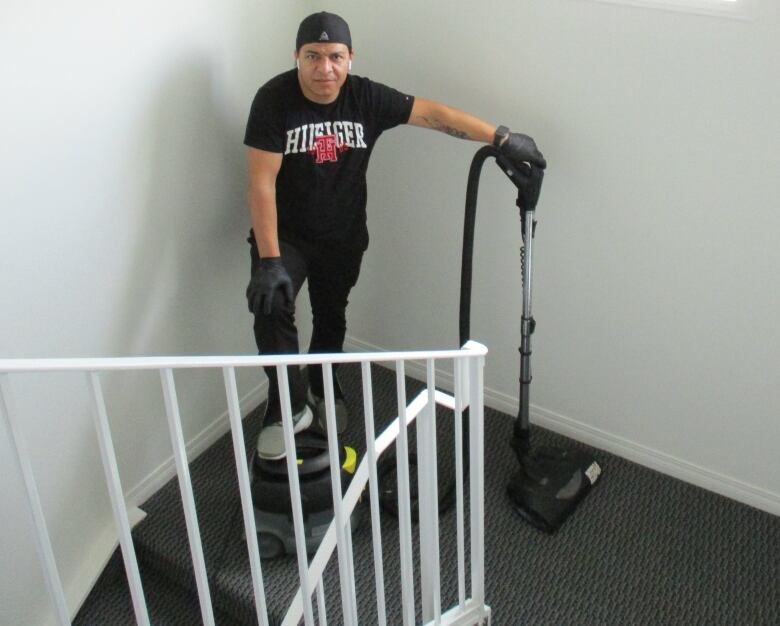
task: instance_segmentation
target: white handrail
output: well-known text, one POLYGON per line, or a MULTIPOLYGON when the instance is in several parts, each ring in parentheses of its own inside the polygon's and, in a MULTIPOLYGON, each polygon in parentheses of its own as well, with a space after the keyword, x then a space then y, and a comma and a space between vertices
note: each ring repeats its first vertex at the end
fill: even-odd
POLYGON ((487 354, 487 349, 477 342, 469 341, 459 350, 348 353, 328 354, 217 356, 152 356, 130 357, 42 358, 24 358, 16 359, 0 358, 0 373, 68 371, 157 370, 168 368, 175 369, 202 369, 232 367, 257 367, 276 366, 280 364, 302 366, 328 363, 335 364, 374 362, 385 363, 398 361, 461 359, 487 354))
POLYGON ((222 368, 258 623, 267 626, 269 622, 234 368, 275 366, 277 373, 301 585, 282 623, 286 626, 304 621, 307 626, 317 626, 326 626, 324 572, 334 550, 338 555, 343 624, 351 626, 367 618, 358 615, 350 517, 367 484, 371 493, 372 539, 375 563, 377 624, 387 625, 377 465, 380 455, 395 441, 398 484, 399 529, 403 624, 415 624, 414 559, 411 512, 408 426, 417 419, 421 597, 424 623, 438 624, 477 624, 490 619, 490 609, 484 605, 484 457, 482 446, 484 346, 472 341, 459 350, 306 355, 41 359, 0 359, 0 409, 27 488, 28 502, 36 529, 36 544, 50 595, 61 625, 68 624, 67 609, 23 436, 12 413, 10 376, 14 373, 80 371, 87 374, 100 450, 129 583, 137 624, 148 626, 149 617, 135 553, 100 380, 100 371, 159 370, 203 621, 207 625, 215 623, 182 430, 182 422, 173 376, 177 369, 222 368), (322 364, 334 517, 312 560, 308 558, 293 428, 287 366, 322 364), (458 560, 458 605, 442 612, 441 601, 436 445, 436 404, 451 408, 455 414, 458 560), (333 364, 360 363, 367 449, 346 492, 342 494, 338 436, 336 426, 333 364), (376 438, 370 363, 388 363, 395 366, 398 417, 376 438), (461 417, 468 406, 470 413, 470 597, 465 588, 464 486, 461 417), (407 405, 405 371, 406 361, 425 361, 426 389, 407 405), (436 361, 448 360, 454 363, 455 388, 454 397, 435 388, 436 361))

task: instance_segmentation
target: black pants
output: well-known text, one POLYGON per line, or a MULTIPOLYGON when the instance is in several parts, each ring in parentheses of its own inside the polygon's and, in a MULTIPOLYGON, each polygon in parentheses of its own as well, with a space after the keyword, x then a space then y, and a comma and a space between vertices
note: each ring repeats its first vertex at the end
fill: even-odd
MULTIPOLYGON (((308 353, 342 353, 346 329, 346 310, 349 293, 357 282, 365 246, 359 240, 357 244, 341 242, 313 242, 288 238, 279 238, 282 261, 293 282, 295 297, 307 280, 313 319, 313 331, 308 353)), ((274 298, 271 315, 255 314, 254 327, 255 340, 260 354, 299 354, 298 332, 295 323, 295 304, 286 305, 282 294, 278 291, 274 298)), ((306 400, 306 385, 298 368, 290 366, 288 372, 293 413, 303 410, 306 400)), ((280 414, 276 368, 265 368, 270 384, 265 424, 280 420, 280 414)), ((309 384, 316 395, 324 396, 321 366, 309 367, 309 384)), ((247 241, 251 244, 251 272, 255 272, 259 263, 259 256, 253 231, 247 241)))

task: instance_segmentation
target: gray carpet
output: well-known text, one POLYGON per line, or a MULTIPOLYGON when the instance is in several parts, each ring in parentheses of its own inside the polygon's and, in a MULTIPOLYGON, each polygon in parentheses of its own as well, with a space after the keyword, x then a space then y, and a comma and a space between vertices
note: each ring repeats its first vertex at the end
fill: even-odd
MULTIPOLYGON (((515 461, 507 443, 512 418, 488 409, 485 421, 486 461, 486 590, 495 625, 517 625, 675 624, 780 625, 780 519, 670 478, 600 451, 593 451, 605 471, 602 480, 555 536, 542 535, 517 517, 504 496, 506 476, 515 470, 515 461)), ((254 624, 254 605, 238 501, 231 442, 228 434, 192 463, 191 470, 213 601, 220 625, 254 624)), ((157 591, 149 593, 153 625, 200 624, 177 484, 175 479, 142 506, 149 516, 133 533, 144 578, 157 591)), ((133 617, 121 570, 114 565, 100 580, 77 617, 75 624, 133 624, 133 617)), ((376 623, 369 527, 364 523, 353 536, 360 624, 376 623)), ((293 558, 262 562, 273 621, 280 619, 297 584, 297 570, 293 558)), ((388 623, 400 624, 400 588, 392 584, 398 572, 397 523, 387 514, 382 521, 385 540, 385 578, 388 585, 388 623)), ((455 599, 454 516, 451 512, 442 517, 442 591, 444 608, 455 599)), ((395 415, 395 373, 376 367, 373 371, 378 429, 395 415)), ((445 483, 451 475, 451 424, 446 410, 438 412, 440 463, 445 483)), ((339 373, 349 405, 361 408, 359 368, 347 365, 339 373)), ((337 570, 333 562, 324 581, 329 592, 328 623, 340 624, 337 570)), ((534 429, 534 443, 585 447, 544 430, 534 429)), ((343 440, 364 448, 360 419, 355 418, 343 440)), ((244 421, 247 443, 253 442, 260 421, 252 414, 244 421)), ((422 386, 409 380, 409 401, 422 386)))

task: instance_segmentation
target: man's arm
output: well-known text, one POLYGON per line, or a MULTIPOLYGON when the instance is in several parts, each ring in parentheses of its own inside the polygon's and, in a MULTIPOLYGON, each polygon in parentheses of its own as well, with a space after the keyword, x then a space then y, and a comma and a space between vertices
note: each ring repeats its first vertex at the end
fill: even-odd
MULTIPOLYGON (((437 102, 421 98, 415 98, 408 124, 424 128, 437 130, 458 138, 493 144, 497 127, 470 114, 437 102)), ((499 151, 513 163, 517 165, 528 162, 542 169, 546 168, 546 161, 532 138, 521 133, 510 133, 502 139, 499 145, 499 151)))
POLYGON ((282 163, 282 154, 265 151, 249 147, 247 155, 249 176, 248 193, 248 201, 255 238, 260 258, 260 262, 251 279, 246 293, 250 311, 257 315, 270 315, 277 303, 276 292, 281 291, 287 306, 293 302, 295 296, 292 282, 282 262, 277 229, 277 211, 275 191, 276 179, 282 163))
POLYGON ((282 154, 270 152, 249 147, 247 152, 248 174, 248 202, 251 220, 260 257, 280 257, 280 252, 277 228, 277 212, 275 190, 276 180, 282 161, 282 154))
POLYGON ((486 122, 470 114, 434 101, 416 97, 413 105, 408 124, 419 127, 428 128, 442 132, 454 137, 487 143, 492 143, 497 127, 486 122))

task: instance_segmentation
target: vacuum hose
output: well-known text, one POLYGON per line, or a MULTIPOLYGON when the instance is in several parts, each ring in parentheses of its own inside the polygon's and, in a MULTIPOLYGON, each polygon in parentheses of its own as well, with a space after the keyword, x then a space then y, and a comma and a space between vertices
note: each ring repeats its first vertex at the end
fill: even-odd
POLYGON ((459 317, 459 346, 464 345, 470 338, 470 312, 472 281, 473 249, 477 200, 480 175, 485 160, 491 156, 496 157, 500 154, 494 146, 485 146, 476 153, 472 161, 469 172, 466 195, 465 214, 462 255, 460 300, 459 317))

